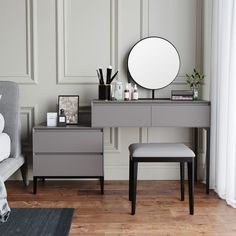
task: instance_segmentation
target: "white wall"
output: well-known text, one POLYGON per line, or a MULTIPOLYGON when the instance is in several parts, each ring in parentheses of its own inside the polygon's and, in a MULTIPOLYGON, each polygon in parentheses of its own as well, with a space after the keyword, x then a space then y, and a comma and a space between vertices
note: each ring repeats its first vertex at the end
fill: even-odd
MULTIPOLYGON (((45 121, 47 111, 56 111, 57 95, 62 94, 80 94, 80 106, 90 105, 91 99, 97 98, 97 82, 95 69, 99 66, 105 67, 111 64, 115 69, 119 69, 119 80, 127 81, 126 61, 128 52, 134 43, 144 37, 155 35, 166 38, 174 44, 179 51, 181 59, 181 67, 179 76, 171 85, 156 94, 160 97, 169 97, 171 89, 183 89, 187 88, 184 82, 184 75, 191 72, 196 67, 202 70, 202 0, 54 0, 0 0, 0 80, 13 80, 20 84, 22 124, 22 138, 24 145, 29 151, 31 147, 31 130, 34 125, 45 121)), ((160 141, 183 142, 190 146, 192 145, 192 133, 191 129, 165 128, 136 128, 124 129, 105 129, 105 179, 128 179, 128 145, 133 142, 149 142, 160 141)), ((173 179, 178 178, 178 165, 172 164, 147 164, 140 168, 139 177, 147 179, 173 179)), ((150 92, 139 89, 142 97, 150 96, 150 92)), ((198 166, 201 170, 204 163, 200 161, 198 166)), ((198 149, 203 155, 203 147, 198 149)))

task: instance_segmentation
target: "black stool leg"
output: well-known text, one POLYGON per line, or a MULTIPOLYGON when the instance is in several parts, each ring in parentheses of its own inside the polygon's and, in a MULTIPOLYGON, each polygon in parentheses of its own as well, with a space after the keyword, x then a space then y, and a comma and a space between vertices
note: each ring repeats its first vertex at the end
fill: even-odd
POLYGON ((131 201, 132 205, 131 214, 133 215, 135 214, 136 204, 136 200, 137 184, 137 178, 138 166, 138 162, 132 161, 133 174, 132 177, 132 203, 131 201))
POLYGON ((190 162, 188 162, 188 177, 189 193, 189 210, 191 215, 195 214, 194 213, 194 161, 190 162))
POLYGON ((184 181, 185 177, 184 168, 185 163, 184 162, 180 162, 180 183, 181 187, 180 185, 181 189, 181 201, 184 201, 184 191, 185 193, 184 185, 184 181))
POLYGON ((132 183, 133 169, 132 160, 131 162, 132 158, 130 155, 129 164, 129 201, 133 200, 132 199, 132 183))

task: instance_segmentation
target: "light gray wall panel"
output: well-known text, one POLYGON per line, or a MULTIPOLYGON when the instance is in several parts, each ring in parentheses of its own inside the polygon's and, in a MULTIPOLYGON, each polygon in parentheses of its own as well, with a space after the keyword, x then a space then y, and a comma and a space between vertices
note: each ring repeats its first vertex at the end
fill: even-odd
POLYGON ((23 0, 16 0, 12 1, 6 0, 2 0, 0 7, 0 22, 1 34, 0 53, 1 51, 0 58, 0 72, 1 76, 23 76, 28 73, 27 62, 27 43, 26 45, 27 29, 26 25, 27 19, 27 1, 23 0), (10 65, 15 64, 14 68, 10 65), (8 54, 8 57, 4 56, 8 54), (9 27, 4 27, 7 25, 9 27))
MULTIPOLYGON (((80 105, 90 105, 90 100, 98 97, 97 81, 95 68, 101 65, 105 67, 111 64, 115 69, 119 69, 119 80, 127 83, 127 56, 130 49, 138 40, 149 35, 156 35, 165 37, 174 43, 180 52, 182 63, 180 77, 171 85, 164 89, 155 92, 158 97, 169 97, 171 89, 184 89, 188 88, 184 83, 183 74, 191 72, 194 67, 198 65, 201 60, 201 53, 196 53, 201 46, 201 37, 198 33, 201 29, 198 17, 202 15, 196 13, 202 9, 196 5, 202 0, 0 0, 0 80, 12 80, 18 82, 20 86, 22 113, 22 136, 25 145, 29 147, 30 143, 31 127, 46 120, 46 111, 56 111, 57 96, 63 94, 80 94, 80 105)), ((126 179, 128 175, 128 145, 133 142, 153 142, 157 140, 171 140, 172 133, 158 128, 125 128, 113 129, 107 128, 104 133, 105 155, 105 179, 126 179)), ((178 166, 158 165, 148 165, 140 169, 140 178, 178 178, 178 166)), ((191 144, 192 140, 191 130, 175 129, 175 141, 191 144)), ((140 97, 146 97, 151 95, 150 91, 139 88, 140 97)))
POLYGON ((34 6, 35 0, 29 1, 31 0, 0 0, 0 30, 1 34, 0 41, 0 79, 3 80, 5 79, 25 84, 33 84, 37 82, 35 75, 36 68, 35 61, 35 56, 36 48, 34 44, 36 39, 36 31, 33 31, 34 20, 33 17, 35 17, 34 6))
POLYGON ((58 83, 63 83, 86 84, 97 83, 96 68, 111 65, 115 66, 114 62, 115 40, 116 36, 115 25, 116 20, 115 7, 115 0, 104 0, 100 1, 92 0, 57 0, 57 43, 58 83))
POLYGON ((149 35, 157 35, 166 38, 173 43, 176 47, 180 54, 181 62, 181 66, 179 75, 185 76, 186 72, 192 72, 193 66, 195 65, 196 43, 196 32, 197 20, 196 16, 197 4, 197 0, 164 0, 149 0, 149 35))

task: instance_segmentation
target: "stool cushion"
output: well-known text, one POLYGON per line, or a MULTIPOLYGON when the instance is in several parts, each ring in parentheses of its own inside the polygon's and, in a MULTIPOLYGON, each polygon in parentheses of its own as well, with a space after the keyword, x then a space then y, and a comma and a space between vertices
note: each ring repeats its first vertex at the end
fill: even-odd
POLYGON ((177 143, 134 143, 129 146, 130 155, 133 157, 195 157, 194 153, 190 148, 183 144, 177 143))

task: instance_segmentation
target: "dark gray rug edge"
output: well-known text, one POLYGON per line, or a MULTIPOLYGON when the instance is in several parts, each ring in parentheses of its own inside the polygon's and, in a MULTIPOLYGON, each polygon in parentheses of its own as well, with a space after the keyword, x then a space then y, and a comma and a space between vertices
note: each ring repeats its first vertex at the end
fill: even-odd
POLYGON ((70 230, 73 216, 74 212, 74 208, 63 208, 63 211, 68 210, 69 210, 71 211, 67 213, 67 215, 62 212, 61 217, 62 222, 67 222, 68 227, 63 227, 63 225, 61 224, 59 224, 56 230, 56 234, 55 235, 61 236, 68 235, 70 230))
POLYGON ((0 235, 16 236, 44 236, 48 235, 53 236, 67 236, 70 230, 74 209, 72 208, 12 208, 11 213, 9 219, 6 223, 0 224, 0 235))

